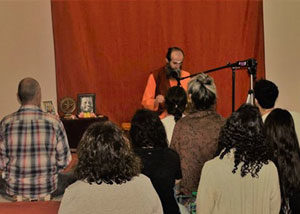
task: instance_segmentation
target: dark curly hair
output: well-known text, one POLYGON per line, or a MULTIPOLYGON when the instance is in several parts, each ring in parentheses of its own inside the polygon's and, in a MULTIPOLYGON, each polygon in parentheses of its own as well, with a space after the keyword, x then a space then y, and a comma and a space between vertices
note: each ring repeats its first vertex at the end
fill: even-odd
POLYGON ((241 172, 241 176, 243 177, 249 173, 250 173, 252 177, 258 177, 258 173, 264 164, 268 164, 268 160, 270 160, 272 152, 270 147, 265 140, 263 132, 263 123, 258 108, 254 106, 248 104, 244 104, 227 119, 226 124, 222 127, 219 138, 218 143, 217 155, 220 155, 220 160, 232 149, 234 149, 234 167, 232 172, 235 173, 238 168, 238 164, 242 163, 241 172))
POLYGON ((188 84, 188 94, 191 94, 191 99, 193 104, 193 108, 198 111, 210 109, 211 107, 215 105, 217 96, 216 93, 216 87, 213 78, 203 73, 201 73, 190 80, 188 84))
POLYGON ((131 180, 135 176, 139 174, 141 169, 141 161, 130 148, 130 145, 129 141, 118 127, 110 121, 98 122, 91 125, 85 132, 77 148, 78 156, 78 163, 74 173, 78 180, 87 180, 88 183, 96 182, 98 184, 104 183, 111 184, 114 182, 118 184, 124 183, 131 180))
POLYGON ((268 142, 270 142, 274 149, 274 155, 273 160, 278 169, 281 189, 281 195, 283 200, 283 206, 287 206, 286 202, 288 198, 292 196, 296 193, 300 192, 300 153, 298 141, 296 133, 293 119, 290 113, 286 110, 281 109, 277 108, 272 111, 268 116, 265 121, 264 127, 268 142))
POLYGON ((151 147, 156 148, 166 148, 168 147, 166 134, 165 129, 157 113, 146 109, 139 109, 141 110, 137 110, 131 121, 130 135, 132 143, 133 148, 140 148, 142 147, 147 148, 151 147))
POLYGON ((187 102, 187 96, 185 91, 182 87, 178 86, 174 86, 174 87, 169 88, 166 94, 165 99, 165 106, 167 110, 168 113, 174 116, 175 122, 177 122, 182 116, 182 114, 185 110, 187 102))
POLYGON ((274 107, 275 103, 279 93, 277 86, 272 82, 268 80, 264 80, 262 79, 258 81, 257 81, 254 86, 254 94, 257 101, 260 106, 265 109, 269 109, 274 107))

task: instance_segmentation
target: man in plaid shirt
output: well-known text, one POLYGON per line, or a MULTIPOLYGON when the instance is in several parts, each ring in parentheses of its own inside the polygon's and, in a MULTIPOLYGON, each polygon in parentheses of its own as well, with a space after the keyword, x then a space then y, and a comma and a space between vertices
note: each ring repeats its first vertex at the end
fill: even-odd
POLYGON ((65 184, 64 175, 58 173, 70 163, 71 159, 71 155, 64 127, 60 120, 54 116, 44 112, 40 109, 41 101, 41 89, 39 83, 35 80, 31 78, 25 78, 19 83, 18 92, 18 98, 21 104, 20 109, 16 112, 3 118, 0 124, 0 170, 2 170, 2 181, 5 185, 6 194, 19 201, 26 200, 50 200, 50 195, 59 192, 58 194, 62 194, 64 190, 61 190, 58 184, 65 184))

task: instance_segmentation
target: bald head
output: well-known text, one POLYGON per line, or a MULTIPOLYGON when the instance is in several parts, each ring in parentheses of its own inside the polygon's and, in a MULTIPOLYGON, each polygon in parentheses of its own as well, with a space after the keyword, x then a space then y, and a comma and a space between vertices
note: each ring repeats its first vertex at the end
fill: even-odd
POLYGON ((29 104, 38 105, 39 107, 41 100, 41 91, 39 83, 34 79, 32 78, 26 78, 22 80, 21 80, 18 87, 18 97, 22 105, 29 104))

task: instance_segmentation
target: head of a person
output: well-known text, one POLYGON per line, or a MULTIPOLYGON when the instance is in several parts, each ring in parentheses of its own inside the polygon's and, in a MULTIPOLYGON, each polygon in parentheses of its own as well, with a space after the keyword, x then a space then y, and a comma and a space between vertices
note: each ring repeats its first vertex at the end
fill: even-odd
POLYGON ((81 111, 84 112, 93 112, 93 104, 92 97, 82 97, 81 100, 81 111))
POLYGON ((22 105, 33 105, 40 106, 41 104, 41 89, 39 84, 35 79, 31 78, 24 78, 19 82, 17 95, 19 100, 22 105))
POLYGON ((165 129, 157 113, 146 109, 139 109, 141 110, 137 110, 133 117, 131 121, 130 135, 132 143, 133 148, 164 148, 168 147, 166 134, 165 129))
POLYGON ((299 145, 293 119, 291 115, 287 110, 276 108, 268 115, 266 119, 264 124, 264 128, 267 140, 270 142, 273 148, 273 160, 278 169, 282 191, 281 192, 284 198, 291 196, 292 194, 300 191, 300 166, 299 145))
POLYGON ((85 180, 90 183, 94 182, 98 184, 105 183, 110 184, 114 183, 119 184, 124 183, 131 180, 132 178, 140 173, 140 167, 141 167, 139 158, 135 155, 131 148, 129 140, 124 135, 122 131, 116 125, 109 121, 101 122, 94 123, 87 128, 77 148, 78 158, 78 163, 74 173, 78 180, 85 180))
POLYGON ((185 91, 182 87, 178 86, 174 86, 174 87, 169 88, 166 94, 165 99, 165 106, 167 110, 168 114, 174 115, 175 121, 177 121, 181 118, 183 113, 185 110, 187 102, 187 95, 185 91))
POLYGON ((178 47, 169 47, 166 56, 166 62, 167 72, 168 72, 167 76, 171 74, 171 72, 176 72, 180 78, 180 73, 181 71, 184 58, 184 54, 183 50, 178 47))
POLYGON ((224 158, 225 155, 231 151, 233 151, 234 155, 234 167, 232 172, 236 173, 239 164, 242 163, 241 170, 241 175, 243 178, 246 174, 250 173, 252 177, 256 177, 261 168, 262 168, 263 164, 267 164, 271 157, 271 147, 266 141, 263 132, 263 124, 261 116, 258 108, 249 104, 243 104, 237 111, 232 113, 232 114, 227 120, 224 126, 222 127, 219 138, 218 143, 217 155, 220 155, 220 159, 224 158))
POLYGON ((278 88, 274 83, 268 80, 260 79, 262 80, 257 81, 254 86, 254 94, 256 101, 261 108, 265 109, 269 109, 273 108, 277 99, 279 93, 278 88))
POLYGON ((216 86, 214 82, 213 78, 203 73, 201 73, 190 80, 188 84, 188 95, 191 99, 193 108, 198 111, 210 109, 214 106, 215 106, 216 102, 217 95, 216 86))

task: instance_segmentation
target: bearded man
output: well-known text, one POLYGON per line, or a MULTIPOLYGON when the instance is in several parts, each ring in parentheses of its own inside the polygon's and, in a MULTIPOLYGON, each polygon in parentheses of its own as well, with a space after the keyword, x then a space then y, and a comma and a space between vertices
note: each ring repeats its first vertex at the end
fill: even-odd
MULTIPOLYGON (((166 57, 166 65, 163 67, 153 72, 149 75, 146 87, 143 96, 142 102, 142 106, 147 109, 154 111, 156 111, 160 114, 160 118, 163 118, 165 115, 165 107, 164 109, 165 95, 169 88, 177 85, 180 78, 183 78, 191 75, 189 72, 182 70, 182 66, 184 58, 184 54, 183 50, 177 47, 170 47, 167 52, 166 57)), ((187 86, 190 78, 185 79, 180 81, 181 86, 187 91, 187 86)))

